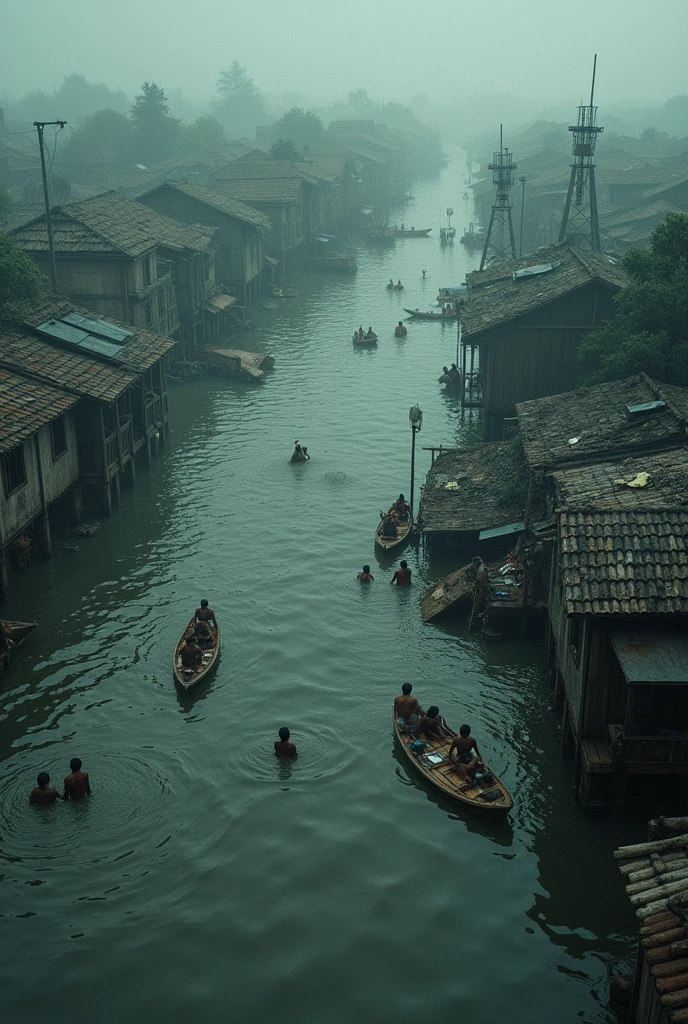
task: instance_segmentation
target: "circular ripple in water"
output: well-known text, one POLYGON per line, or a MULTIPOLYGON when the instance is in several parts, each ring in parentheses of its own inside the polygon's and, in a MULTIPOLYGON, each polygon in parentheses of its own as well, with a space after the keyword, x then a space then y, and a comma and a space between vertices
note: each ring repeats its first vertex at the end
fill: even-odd
POLYGON ((238 745, 236 759, 232 765, 241 776, 263 782, 283 781, 289 779, 296 783, 324 778, 336 774, 349 766, 354 761, 355 751, 352 745, 346 743, 334 728, 323 725, 316 730, 305 726, 292 731, 291 740, 297 745, 298 757, 293 759, 277 759, 274 750, 274 741, 278 738, 276 729, 271 737, 255 739, 250 746, 238 745))
POLYGON ((164 831, 167 818, 167 798, 170 788, 167 772, 152 761, 160 756, 157 751, 144 751, 141 757, 123 753, 97 754, 84 761, 84 768, 89 771, 93 792, 89 798, 64 803, 60 800, 47 807, 32 807, 27 800, 39 769, 49 771, 52 785, 60 792, 66 771, 63 761, 36 766, 36 762, 13 765, 6 762, 1 777, 3 799, 0 805, 0 862, 10 863, 33 862, 54 862, 72 858, 77 852, 82 861, 88 863, 113 862, 140 849, 158 846, 169 837, 164 831))

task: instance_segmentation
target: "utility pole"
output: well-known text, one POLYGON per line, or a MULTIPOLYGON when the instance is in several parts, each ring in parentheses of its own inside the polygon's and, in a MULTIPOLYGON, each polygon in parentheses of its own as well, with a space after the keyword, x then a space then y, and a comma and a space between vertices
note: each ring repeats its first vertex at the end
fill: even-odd
POLYGON ((64 121, 43 122, 35 121, 34 125, 37 129, 40 151, 47 230, 51 269, 51 282, 53 292, 57 292, 57 277, 49 193, 44 148, 44 130, 46 126, 58 125, 61 131, 68 122, 64 121))
POLYGON ((521 203, 520 220, 519 243, 519 256, 523 255, 522 254, 523 226, 524 216, 525 186, 527 178, 524 176, 520 176, 519 180, 522 185, 522 192, 521 203))
POLYGON ((481 271, 487 266, 516 257, 516 247, 511 213, 510 192, 514 178, 514 172, 517 166, 513 161, 513 156, 503 145, 502 127, 500 124, 500 151, 493 153, 493 161, 487 167, 493 171, 493 180, 496 192, 484 245, 480 266, 481 271))

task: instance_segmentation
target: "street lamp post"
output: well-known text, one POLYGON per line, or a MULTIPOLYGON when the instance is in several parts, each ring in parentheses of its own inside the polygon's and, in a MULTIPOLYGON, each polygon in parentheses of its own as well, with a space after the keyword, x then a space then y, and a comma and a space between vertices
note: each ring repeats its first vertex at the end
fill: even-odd
POLYGON ((422 411, 418 405, 414 405, 410 410, 409 415, 409 423, 412 430, 411 474, 410 505, 410 514, 411 524, 413 524, 414 514, 414 492, 415 470, 415 455, 416 433, 422 428, 422 411))

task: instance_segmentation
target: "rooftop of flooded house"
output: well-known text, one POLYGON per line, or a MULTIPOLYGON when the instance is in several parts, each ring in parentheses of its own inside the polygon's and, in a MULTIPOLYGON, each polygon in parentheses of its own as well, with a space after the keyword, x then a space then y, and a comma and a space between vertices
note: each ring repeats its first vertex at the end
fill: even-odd
POLYGON ((556 486, 556 505, 568 510, 630 510, 645 508, 675 508, 688 507, 688 448, 682 446, 675 449, 652 454, 603 460, 595 464, 561 469, 552 473, 556 486))
POLYGON ((168 190, 187 196, 219 212, 263 230, 268 230, 270 226, 269 220, 264 214, 222 190, 212 188, 189 181, 167 181, 139 197, 143 201, 150 193, 168 190))
POLYGON ((44 425, 64 413, 78 401, 77 397, 38 381, 29 379, 9 370, 0 367, 0 454, 4 455, 19 445, 44 425))

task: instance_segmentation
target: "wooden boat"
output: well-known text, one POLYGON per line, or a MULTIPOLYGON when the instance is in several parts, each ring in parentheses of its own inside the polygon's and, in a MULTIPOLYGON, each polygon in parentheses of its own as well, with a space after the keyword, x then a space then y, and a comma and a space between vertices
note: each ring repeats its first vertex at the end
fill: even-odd
POLYGON ((396 520, 397 532, 397 537, 387 537, 382 534, 382 529, 383 519, 379 521, 375 534, 375 543, 385 550, 389 550, 402 544, 409 536, 412 524, 410 518, 403 521, 396 520))
POLYGON ((404 311, 410 316, 414 318, 419 319, 446 321, 451 321, 457 319, 457 312, 453 309, 448 313, 414 310, 404 308, 404 311))
POLYGON ((371 336, 365 336, 360 340, 357 335, 353 335, 353 343, 359 345, 372 345, 377 343, 378 337, 375 333, 371 336))
POLYGON ((207 347, 195 354, 195 358, 213 368, 217 374, 224 376, 239 376, 249 379, 257 380, 264 377, 265 371, 273 368, 275 362, 274 358, 266 354, 226 348, 207 347))
POLYGON ((407 229, 395 228, 394 233, 395 237, 405 237, 409 238, 416 237, 427 237, 432 230, 432 228, 424 229, 414 229, 416 228, 407 229))
POLYGON ((26 637, 30 633, 37 627, 38 623, 34 622, 24 622, 12 620, 1 620, 9 643, 8 649, 0 649, 0 674, 9 669, 12 657, 17 648, 22 644, 26 637))
POLYGON ((466 231, 460 239, 460 243, 471 249, 483 249, 485 238, 484 228, 480 227, 476 228, 472 222, 466 231))
POLYGON ((428 745, 420 755, 409 749, 409 743, 416 739, 415 735, 402 733, 399 728, 396 716, 393 716, 395 734, 408 759, 427 781, 446 796, 474 812, 483 815, 492 817, 505 814, 513 807, 513 801, 507 789, 494 772, 489 770, 491 780, 485 783, 464 783, 457 772, 450 764, 431 769, 432 762, 447 757, 452 738, 458 734, 443 721, 446 735, 440 740, 425 740, 428 745))
POLYGON ((196 622, 194 617, 190 621, 181 635, 175 647, 173 658, 173 669, 175 681, 184 689, 188 689, 196 685, 209 674, 216 664, 219 656, 220 648, 220 636, 219 627, 215 629, 209 625, 210 635, 212 642, 212 647, 203 650, 203 658, 200 668, 196 671, 185 669, 181 662, 181 648, 185 645, 187 637, 194 632, 196 622))
POLYGON ((455 571, 433 584, 425 590, 421 598, 421 617, 423 622, 431 621, 463 600, 468 601, 472 595, 475 577, 470 564, 455 571))

